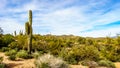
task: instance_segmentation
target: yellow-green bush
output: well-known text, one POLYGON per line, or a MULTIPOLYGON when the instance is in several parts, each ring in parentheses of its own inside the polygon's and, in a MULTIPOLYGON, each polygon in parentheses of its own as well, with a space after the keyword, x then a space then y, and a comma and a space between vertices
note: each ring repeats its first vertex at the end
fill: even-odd
POLYGON ((5 51, 5 55, 9 56, 12 55, 16 55, 17 51, 14 49, 12 49, 10 50, 6 52, 5 51))
POLYGON ((62 52, 59 53, 59 57, 60 56, 66 61, 71 64, 78 64, 79 61, 85 60, 89 60, 98 61, 99 59, 99 52, 97 48, 93 46, 80 45, 76 45, 71 48, 66 48, 60 51, 62 52))
POLYGON ((16 57, 23 58, 24 59, 28 59, 29 57, 28 53, 26 52, 28 51, 23 50, 19 50, 21 51, 17 52, 16 57))
POLYGON ((99 66, 103 66, 112 68, 116 68, 114 63, 110 61, 106 60, 101 60, 98 62, 99 66))

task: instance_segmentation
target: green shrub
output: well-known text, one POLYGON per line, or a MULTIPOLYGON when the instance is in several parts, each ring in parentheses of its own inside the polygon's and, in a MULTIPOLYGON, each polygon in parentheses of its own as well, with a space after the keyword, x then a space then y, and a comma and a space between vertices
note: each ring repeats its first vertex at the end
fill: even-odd
POLYGON ((68 64, 67 64, 62 60, 59 58, 57 58, 49 54, 44 54, 46 55, 41 56, 37 59, 35 61, 36 68, 69 68, 68 64))
POLYGON ((65 57, 66 58, 65 61, 66 61, 70 64, 77 64, 78 63, 76 59, 73 57, 71 56, 73 55, 70 55, 65 57))
POLYGON ((16 55, 16 57, 23 58, 24 59, 28 59, 29 57, 28 53, 26 53, 28 52, 24 50, 20 50, 16 55))
POLYGON ((71 48, 65 48, 60 51, 62 52, 59 52, 59 56, 61 57, 66 61, 71 64, 77 64, 80 62, 78 61, 89 60, 98 61, 99 59, 99 52, 97 48, 91 45, 92 46, 80 45, 76 45, 71 48))
POLYGON ((7 52, 5 52, 5 55, 9 56, 14 55, 16 55, 17 51, 13 49, 11 50, 10 50, 7 52))
POLYGON ((62 57, 67 63, 72 64, 77 64, 77 61, 75 57, 77 56, 75 56, 73 51, 70 50, 72 49, 64 48, 59 52, 59 57, 62 57))
POLYGON ((114 63, 110 61, 106 60, 101 60, 98 62, 99 66, 103 66, 107 67, 116 68, 114 63))
POLYGON ((5 68, 5 64, 3 62, 2 64, 3 58, 4 57, 0 57, 0 68, 5 68))
POLYGON ((1 63, 0 64, 0 68, 5 68, 5 64, 1 63))
POLYGON ((99 60, 99 52, 97 48, 93 46, 89 46, 81 45, 82 46, 78 46, 74 47, 72 51, 73 51, 75 56, 77 57, 75 58, 79 61, 84 60, 91 60, 95 61, 99 60))
POLYGON ((6 47, 2 47, 0 50, 1 52, 5 52, 10 50, 10 48, 6 47))
POLYGON ((42 52, 40 51, 35 52, 33 53, 33 57, 37 59, 41 54, 42 56, 42 52))
POLYGON ((84 66, 88 66, 88 62, 90 61, 87 60, 85 60, 78 63, 84 66))
POLYGON ((11 60, 15 60, 16 58, 16 56, 14 55, 10 55, 9 58, 11 60))
POLYGON ((15 42, 11 42, 9 45, 9 48, 13 49, 18 48, 19 48, 18 44, 15 40, 15 42))

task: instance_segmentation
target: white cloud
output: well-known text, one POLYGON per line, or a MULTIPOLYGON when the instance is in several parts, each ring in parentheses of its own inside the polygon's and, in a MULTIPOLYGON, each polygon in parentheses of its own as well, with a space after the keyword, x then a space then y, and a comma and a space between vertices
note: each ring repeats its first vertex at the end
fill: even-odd
POLYGON ((80 34, 82 36, 87 37, 91 36, 89 37, 102 37, 111 36, 111 37, 115 36, 120 33, 120 28, 118 27, 113 27, 115 28, 104 29, 91 31, 89 32, 84 32, 80 34))
MULTIPOLYGON (((33 17, 34 15, 33 22, 33 28, 38 30, 34 30, 36 34, 37 32, 42 33, 38 31, 47 30, 49 31, 45 33, 47 33, 51 32, 53 34, 70 34, 86 36, 95 36, 93 37, 100 36, 105 36, 109 34, 111 31, 112 35, 113 35, 117 34, 115 33, 120 31, 116 28, 109 28, 106 30, 100 29, 102 30, 94 30, 90 32, 80 33, 83 31, 85 31, 94 28, 94 26, 99 25, 103 25, 108 24, 112 22, 118 21, 120 20, 120 16, 119 12, 120 12, 119 6, 120 6, 118 2, 116 5, 111 5, 109 6, 110 1, 106 0, 97 1, 95 0, 89 0, 80 1, 80 4, 74 4, 80 0, 59 0, 59 2, 56 0, 52 1, 52 2, 48 0, 32 0, 32 1, 24 3, 23 5, 18 5, 18 7, 10 8, 6 8, 6 11, 1 13, 6 14, 7 12, 11 12, 14 13, 18 12, 21 14, 18 14, 10 16, 8 15, 7 19, 0 20, 0 23, 7 22, 1 25, 4 29, 5 33, 14 32, 12 31, 17 30, 24 29, 24 21, 27 21, 28 17, 27 19, 28 13, 26 12, 30 9, 34 10, 33 11, 33 17), (14 16, 17 18, 12 18, 12 16, 14 16), (109 8, 103 8, 107 6, 109 8), (111 9, 111 11, 109 11, 108 9, 111 9), (11 25, 7 26, 9 25, 7 24, 13 24, 11 25), (106 9, 108 11, 106 13, 106 9), (20 22, 22 21, 23 23, 20 22), (7 28, 5 27, 8 26, 7 28), (18 29, 17 27, 18 25, 18 29), (69 7, 66 7, 67 6, 69 7), (18 16, 20 17, 17 17, 18 16), (41 29, 42 28, 44 29, 41 29), (114 30, 115 29, 117 30, 114 30)), ((14 0, 12 1, 15 3, 16 3, 14 0)), ((6 6, 5 4, 4 6, 6 6)), ((3 9, 2 11, 4 11, 3 9)))
POLYGON ((15 31, 19 32, 21 30, 25 31, 24 30, 24 26, 22 24, 18 23, 19 22, 13 19, 0 19, 0 25, 1 23, 0 27, 2 27, 2 29, 3 29, 5 33, 13 33, 15 31))

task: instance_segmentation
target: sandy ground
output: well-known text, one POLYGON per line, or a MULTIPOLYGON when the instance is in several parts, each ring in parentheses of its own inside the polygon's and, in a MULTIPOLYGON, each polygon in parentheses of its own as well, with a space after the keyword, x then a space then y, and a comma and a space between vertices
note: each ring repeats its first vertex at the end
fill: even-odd
POLYGON ((34 59, 22 60, 12 61, 8 60, 8 57, 4 55, 5 54, 0 52, 0 56, 4 57, 3 61, 6 65, 7 63, 7 68, 35 68, 34 63, 34 59))
POLYGON ((120 68, 120 62, 116 62, 115 64, 116 68, 120 68))
POLYGON ((87 66, 77 65, 71 65, 72 68, 89 68, 87 66))
MULTIPOLYGON (((12 61, 8 60, 8 58, 9 57, 5 56, 5 54, 0 52, 0 56, 4 57, 4 58, 3 62, 7 64, 7 68, 35 68, 34 61, 34 59, 22 60, 12 61)), ((71 65, 72 68, 89 68, 87 66, 77 65, 71 65)), ((116 62, 115 64, 116 68, 120 68, 120 62, 116 62)))

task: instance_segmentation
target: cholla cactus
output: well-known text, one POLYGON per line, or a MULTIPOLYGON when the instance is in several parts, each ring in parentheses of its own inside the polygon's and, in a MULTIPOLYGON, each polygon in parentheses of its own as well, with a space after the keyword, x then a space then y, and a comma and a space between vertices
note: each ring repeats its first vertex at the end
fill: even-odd
POLYGON ((31 54, 32 44, 32 10, 29 10, 29 21, 25 23, 25 30, 26 30, 25 34, 28 35, 28 53, 31 54))

